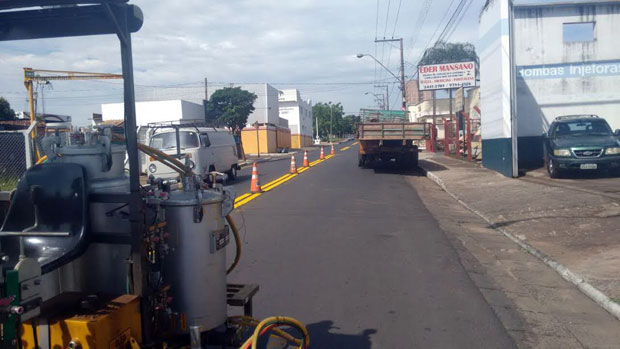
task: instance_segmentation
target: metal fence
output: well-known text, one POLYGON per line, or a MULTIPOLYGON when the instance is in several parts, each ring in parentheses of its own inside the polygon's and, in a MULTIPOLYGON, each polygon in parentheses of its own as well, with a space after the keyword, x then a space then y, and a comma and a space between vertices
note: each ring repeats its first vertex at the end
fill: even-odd
POLYGON ((28 130, 20 131, 0 131, 0 191, 10 191, 16 188, 18 181, 22 175, 32 164, 32 142, 30 138, 28 130))
POLYGON ((450 118, 444 120, 444 138, 442 143, 445 154, 447 156, 453 155, 458 157, 467 158, 468 161, 472 161, 479 158, 481 151, 479 143, 474 138, 474 136, 480 127, 480 123, 479 119, 471 119, 467 113, 461 112, 461 118, 454 115, 450 118), (475 150, 472 144, 473 142, 476 146, 475 150))

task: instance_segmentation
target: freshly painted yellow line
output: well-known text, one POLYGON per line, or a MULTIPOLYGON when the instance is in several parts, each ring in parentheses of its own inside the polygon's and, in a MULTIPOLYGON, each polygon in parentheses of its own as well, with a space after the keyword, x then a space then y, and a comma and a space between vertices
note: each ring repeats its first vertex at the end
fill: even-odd
POLYGON ((240 201, 247 197, 251 195, 251 193, 245 193, 245 194, 239 196, 235 199, 235 203, 236 202, 240 201))
POLYGON ((262 187, 263 191, 268 191, 270 190, 281 182, 294 175, 292 174, 287 174, 286 176, 280 177, 282 178, 277 181, 273 181, 269 183, 271 184, 262 187))
POLYGON ((274 180, 269 182, 264 185, 262 185, 262 188, 268 187, 277 182, 291 175, 292 174, 286 174, 274 180))
POLYGON ((251 201, 257 197, 261 195, 261 193, 255 193, 237 203, 235 203, 234 207, 237 208, 242 206, 251 201))
POLYGON ((342 147, 341 151, 345 151, 351 148, 349 147, 351 146, 348 146, 343 148, 342 147))
POLYGON ((297 176, 299 175, 297 174, 292 174, 292 175, 285 179, 277 183, 266 189, 263 189, 264 193, 265 192, 269 191, 282 184, 288 181, 297 176))
MULTIPOLYGON (((334 156, 335 155, 327 155, 324 160, 318 159, 310 163, 310 167, 305 167, 301 167, 296 174, 286 174, 276 179, 271 181, 264 185, 262 185, 263 193, 267 192, 299 175, 299 174, 304 172, 308 170, 312 167, 334 156)), ((262 193, 245 193, 236 198, 234 206, 236 208, 240 207, 246 204, 262 194, 262 193)))

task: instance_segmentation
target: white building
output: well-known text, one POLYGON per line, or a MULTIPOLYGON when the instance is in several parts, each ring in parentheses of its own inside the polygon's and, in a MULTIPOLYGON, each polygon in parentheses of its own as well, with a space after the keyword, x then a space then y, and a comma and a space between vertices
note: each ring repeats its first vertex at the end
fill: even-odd
POLYGON ((281 91, 279 98, 279 113, 280 117, 288 120, 288 126, 291 131, 291 148, 299 148, 312 145, 312 137, 313 133, 312 126, 312 107, 311 100, 304 101, 297 89, 287 89, 281 91))
MULTIPOLYGON (((137 126, 145 126, 149 123, 184 120, 204 120, 204 107, 199 104, 190 102, 183 100, 165 100, 163 101, 152 101, 136 102, 136 122, 137 126)), ((101 105, 102 117, 102 121, 115 120, 124 120, 124 103, 110 103, 101 105)))
POLYGON ((542 165, 543 156, 542 135, 557 116, 572 114, 595 114, 607 120, 613 129, 620 128, 620 65, 620 46, 617 41, 620 30, 620 3, 616 1, 599 0, 591 1, 566 1, 514 4, 512 28, 510 24, 510 0, 489 0, 481 13, 477 51, 481 58, 481 97, 483 152, 483 165, 508 175, 516 175, 516 170, 542 165), (514 64, 516 89, 511 88, 511 63, 514 64))
MULTIPOLYGON (((278 97, 281 91, 266 83, 258 83, 256 84, 247 84, 228 86, 226 87, 239 87, 243 90, 254 93, 257 97, 253 105, 255 109, 248 117, 247 126, 252 126, 257 122, 262 125, 265 124, 270 124, 275 126, 279 126, 279 114, 278 97)), ((210 91, 209 97, 217 90, 210 91)))

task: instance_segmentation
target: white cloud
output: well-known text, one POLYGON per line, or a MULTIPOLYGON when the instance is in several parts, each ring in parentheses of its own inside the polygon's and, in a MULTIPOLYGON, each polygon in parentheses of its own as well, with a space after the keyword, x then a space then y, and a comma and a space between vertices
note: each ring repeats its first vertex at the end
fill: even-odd
MULTIPOLYGON (((375 80, 375 64, 369 59, 356 59, 357 52, 378 53, 393 72, 398 73, 399 50, 374 44, 376 17, 376 0, 301 0, 293 1, 271 0, 254 1, 248 0, 209 1, 201 0, 167 1, 137 0, 131 2, 141 8, 144 14, 144 24, 140 31, 132 35, 134 70, 137 98, 199 98, 203 93, 200 85, 205 76, 212 82, 260 82, 285 83, 276 87, 298 87, 305 98, 319 101, 342 101, 346 111, 352 112, 373 104, 373 98, 363 93, 374 90, 372 85, 320 85, 321 82, 366 82, 375 80), (140 85, 152 86, 189 84, 189 88, 155 90, 140 85)), ((25 91, 23 87, 21 67, 27 66, 46 69, 75 70, 120 73, 119 43, 113 35, 0 43, 0 95, 6 95, 16 110, 24 106, 25 91)), ((122 97, 120 81, 85 82, 54 82, 54 91, 46 91, 46 111, 72 115, 83 124, 92 112, 98 112, 100 103, 120 101, 122 97)), ((395 31, 393 25, 396 13, 396 2, 392 2, 388 25, 384 25, 387 2, 380 1, 381 8, 377 33, 405 37, 406 59, 412 59, 427 41, 421 39, 414 50, 407 46, 414 31, 420 2, 403 2, 395 31)), ((431 34, 450 1, 436 0, 422 33, 426 38, 431 34)), ((459 39, 474 39, 477 35, 477 27, 458 32, 459 39)), ((390 81, 391 76, 378 67, 377 79, 390 81)), ((476 25, 476 18, 463 20, 463 25, 476 25)), ((472 8, 481 6, 482 0, 476 0, 472 8)), ((391 93, 397 97, 398 89, 391 93)))

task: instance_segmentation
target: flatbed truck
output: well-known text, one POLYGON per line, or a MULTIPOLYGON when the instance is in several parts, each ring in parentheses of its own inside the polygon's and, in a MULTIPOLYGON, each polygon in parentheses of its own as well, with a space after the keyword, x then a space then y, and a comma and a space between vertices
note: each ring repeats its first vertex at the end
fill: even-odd
POLYGON ((431 124, 427 123, 409 122, 383 122, 371 120, 357 124, 356 135, 359 142, 358 167, 370 167, 378 161, 388 162, 394 160, 399 167, 406 168, 415 168, 418 164, 418 155, 419 151, 417 142, 430 139, 431 124))

